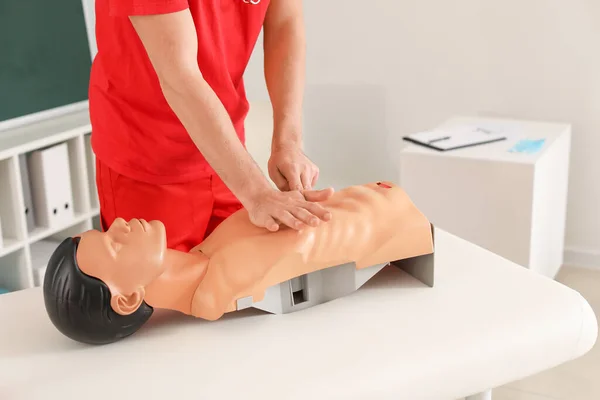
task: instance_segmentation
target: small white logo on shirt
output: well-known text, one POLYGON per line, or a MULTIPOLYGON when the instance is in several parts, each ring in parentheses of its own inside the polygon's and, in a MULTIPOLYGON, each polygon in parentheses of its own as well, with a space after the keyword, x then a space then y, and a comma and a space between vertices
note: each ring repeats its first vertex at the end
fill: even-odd
POLYGON ((260 3, 261 0, 242 0, 243 2, 247 4, 251 4, 255 5, 260 3))

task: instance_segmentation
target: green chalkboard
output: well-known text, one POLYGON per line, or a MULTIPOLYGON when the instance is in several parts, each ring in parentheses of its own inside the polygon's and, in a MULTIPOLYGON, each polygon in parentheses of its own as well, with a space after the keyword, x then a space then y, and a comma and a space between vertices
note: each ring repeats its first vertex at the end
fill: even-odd
POLYGON ((0 121, 6 120, 87 100, 91 58, 82 4, 81 0, 0 0, 0 121))

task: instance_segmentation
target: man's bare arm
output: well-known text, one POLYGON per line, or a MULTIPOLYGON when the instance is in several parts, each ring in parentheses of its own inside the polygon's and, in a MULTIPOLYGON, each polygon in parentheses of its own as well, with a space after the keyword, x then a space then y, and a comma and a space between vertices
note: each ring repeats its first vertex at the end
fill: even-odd
POLYGON ((305 78, 305 35, 302 11, 302 0, 272 0, 267 11, 264 24, 264 66, 266 83, 273 107, 274 117, 274 126, 273 147, 288 145, 301 146, 301 117, 305 78))
POLYGON ((225 183, 244 205, 253 200, 257 193, 271 190, 270 184, 238 138, 228 113, 215 93, 202 76, 197 60, 198 45, 195 27, 190 12, 187 10, 166 14, 129 17, 145 48, 159 79, 165 98, 186 129, 195 144, 206 159, 225 183))

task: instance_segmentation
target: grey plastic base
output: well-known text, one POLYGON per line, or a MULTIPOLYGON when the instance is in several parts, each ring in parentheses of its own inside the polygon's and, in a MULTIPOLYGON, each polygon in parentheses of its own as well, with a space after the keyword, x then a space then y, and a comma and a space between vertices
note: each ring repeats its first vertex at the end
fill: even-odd
POLYGON ((380 264, 357 270, 354 263, 345 264, 313 272, 273 286, 267 289, 263 300, 254 303, 251 296, 237 300, 237 310, 249 308, 254 308, 275 314, 286 314, 318 305, 350 294, 361 287, 387 265, 392 265, 403 270, 428 286, 433 287, 434 281, 435 253, 388 263, 380 264))

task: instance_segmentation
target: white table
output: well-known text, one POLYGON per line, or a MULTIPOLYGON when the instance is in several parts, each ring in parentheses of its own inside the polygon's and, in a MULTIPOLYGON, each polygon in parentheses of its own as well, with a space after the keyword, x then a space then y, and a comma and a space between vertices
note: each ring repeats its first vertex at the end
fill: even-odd
POLYGON ((55 330, 46 316, 40 290, 33 289, 0 296, 0 397, 13 400, 62 399, 106 400, 107 396, 129 399, 291 399, 296 400, 375 399, 411 399, 452 400, 511 382, 552 367, 582 355, 592 347, 597 337, 597 321, 588 303, 575 291, 438 229, 436 235, 436 282, 434 288, 429 288, 393 266, 386 269, 354 294, 308 310, 286 315, 271 315, 252 310, 232 315, 215 322, 206 322, 169 313, 157 313, 141 331, 128 339, 103 347, 90 347, 70 341, 55 330))
POLYGON ((479 117, 453 117, 438 127, 445 128, 468 125, 493 126, 510 130, 507 140, 484 145, 442 152, 411 144, 402 149, 399 160, 400 183, 417 206, 436 226, 470 241, 523 266, 549 277, 554 277, 563 263, 564 242, 567 202, 571 129, 569 125, 555 123, 479 117), (508 152, 521 139, 545 139, 544 145, 539 152, 531 154, 508 152))

